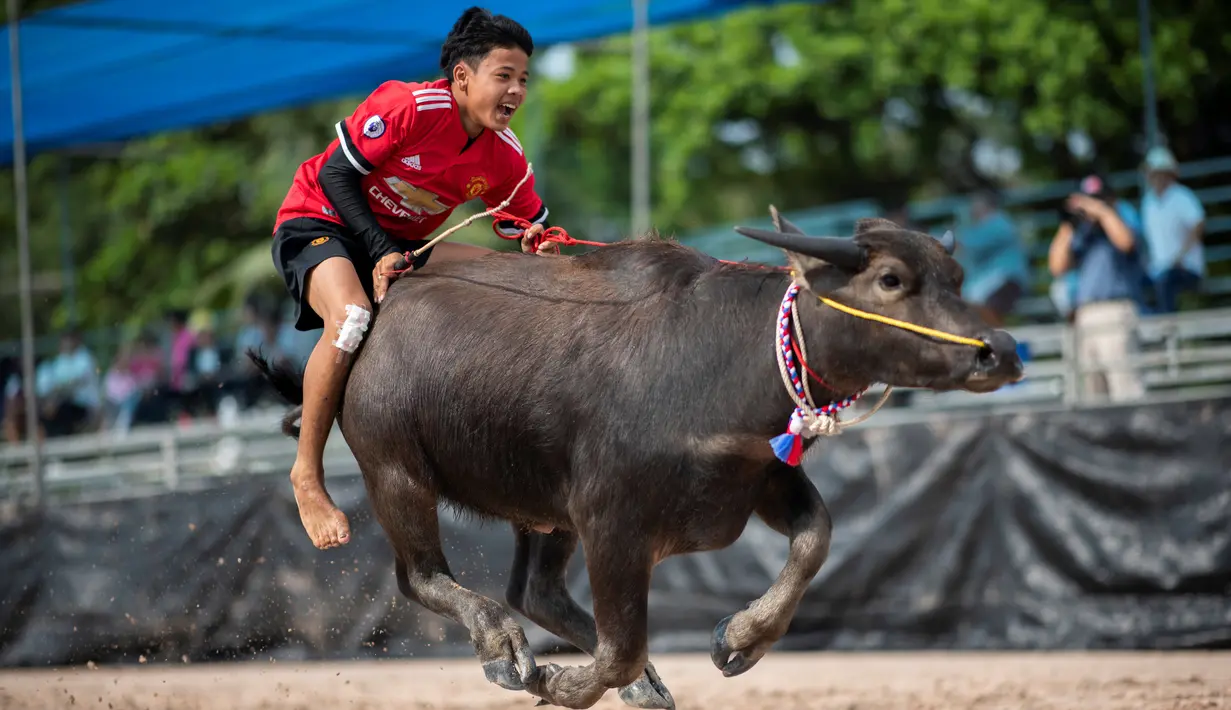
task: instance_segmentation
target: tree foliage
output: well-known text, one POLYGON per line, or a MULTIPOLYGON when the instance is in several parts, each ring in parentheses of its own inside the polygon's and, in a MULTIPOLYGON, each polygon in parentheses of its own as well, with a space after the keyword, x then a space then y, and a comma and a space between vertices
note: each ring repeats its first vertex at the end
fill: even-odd
MULTIPOLYGON (((970 188, 990 181, 975 165, 976 148, 998 144, 1020 151, 1022 166, 1014 180, 1046 179, 1078 170, 1082 163, 1068 148, 1069 133, 1080 130, 1092 139, 1097 159, 1120 170, 1139 160, 1143 113, 1141 60, 1137 48, 1136 3, 1129 0, 1071 3, 1060 0, 850 0, 820 4, 797 4, 741 10, 714 21, 687 24, 654 33, 652 41, 655 224, 671 229, 686 229, 761 213, 770 200, 788 208, 858 197, 881 196, 891 199, 970 188)), ((553 151, 548 153, 555 184, 573 187, 562 203, 593 211, 598 200, 628 200, 629 111, 631 95, 628 39, 622 38, 583 49, 571 79, 541 87, 537 99, 547 104, 553 151)), ((1182 156, 1224 148, 1197 141, 1189 129, 1227 88, 1226 22, 1231 14, 1225 3, 1156 3, 1154 33, 1159 101, 1172 142, 1182 156)))
MULTIPOLYGON (((967 189, 992 180, 1018 182, 1072 175, 1089 163, 1069 138, 1076 131, 1089 137, 1097 164, 1123 170, 1141 159, 1142 79, 1135 0, 1015 0, 836 0, 826 3, 758 7, 654 31, 651 37, 654 223, 661 231, 674 232, 761 215, 770 201, 788 210, 854 198, 902 199, 967 189), (990 174, 980 158, 1010 148, 1021 164, 1004 175, 990 174)), ((62 215, 67 210, 80 316, 85 327, 104 327, 157 319, 168 307, 227 306, 252 287, 282 288, 267 256, 273 217, 297 165, 327 145, 333 122, 352 111, 357 96, 223 125, 150 137, 128 143, 117 157, 38 155, 30 165, 31 224, 35 273, 60 270, 62 215), (268 268, 256 285, 250 277, 263 258, 268 268)), ((557 222, 582 238, 628 229, 631 75, 627 36, 579 46, 573 75, 561 80, 535 78, 530 103, 515 121, 557 222)), ((1220 0, 1154 1, 1154 43, 1162 127, 1181 159, 1222 153, 1231 147, 1221 102, 1231 80, 1231 6, 1220 0)), ((46 290, 36 297, 38 332, 47 333, 66 322, 66 304, 58 291, 46 290)), ((1 283, 16 284, 15 239, 0 242, 1 283)), ((0 174, 0 222, 13 225, 12 173, 0 174)), ((10 308, 0 309, 0 340, 17 336, 16 291, 9 289, 10 308)), ((461 238, 497 244, 482 221, 461 238)))

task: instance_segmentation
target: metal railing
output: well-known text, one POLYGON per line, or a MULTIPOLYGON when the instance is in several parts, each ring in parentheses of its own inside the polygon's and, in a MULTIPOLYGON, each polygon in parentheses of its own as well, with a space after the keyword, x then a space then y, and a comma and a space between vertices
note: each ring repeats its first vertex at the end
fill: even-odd
POLYGON ((1080 357, 1081 338, 1096 335, 1099 329, 1089 326, 1075 327, 1068 324, 1028 325, 1009 329, 1020 343, 1024 343, 1029 352, 1025 379, 1022 383, 989 395, 973 396, 966 393, 935 393, 919 390, 912 393, 910 408, 917 410, 943 410, 1034 403, 1046 403, 1074 407, 1104 401, 1102 397, 1085 394, 1085 380, 1109 367, 1126 369, 1138 377, 1148 397, 1177 390, 1204 391, 1231 386, 1231 309, 1212 309, 1168 315, 1140 316, 1135 329, 1135 346, 1123 361, 1102 364, 1089 362, 1080 357))
MULTIPOLYGON (((45 491, 49 497, 95 500, 205 487, 230 477, 289 471, 296 454, 296 442, 280 433, 281 410, 270 410, 248 412, 230 423, 202 422, 185 425, 162 425, 135 429, 121 437, 106 431, 47 440, 43 450, 45 491)), ((0 446, 0 498, 21 498, 32 494, 35 485, 28 466, 29 444, 0 446)), ((331 474, 356 473, 357 465, 336 425, 325 449, 325 468, 331 474)))

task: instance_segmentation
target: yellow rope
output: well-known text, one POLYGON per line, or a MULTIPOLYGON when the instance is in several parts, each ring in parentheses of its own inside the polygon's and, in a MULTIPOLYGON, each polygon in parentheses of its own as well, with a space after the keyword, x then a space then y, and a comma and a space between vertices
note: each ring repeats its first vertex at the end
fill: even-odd
MULTIPOLYGON (((807 416, 808 412, 821 425, 814 428, 808 427, 814 434, 835 435, 842 429, 861 423, 871 417, 886 403, 893 388, 887 385, 880 399, 870 411, 849 422, 841 422, 836 415, 819 412, 812 402, 810 393, 807 389, 808 376, 804 377, 805 398, 801 400, 792 387, 786 368, 786 364, 780 348, 775 348, 778 355, 780 370, 789 394, 807 416)), ((817 295, 818 300, 835 309, 847 314, 955 343, 981 348, 988 347, 983 341, 956 335, 876 314, 870 313, 838 303, 828 298, 817 295)), ((799 325, 797 311, 792 303, 792 313, 797 331, 802 335, 798 339, 801 350, 800 355, 806 357, 803 347, 802 329, 799 325)), ((792 279, 796 273, 791 270, 792 279)))
POLYGON ((817 296, 820 301, 831 307, 848 314, 865 319, 874 321, 959 344, 982 348, 988 347, 983 341, 956 335, 876 314, 865 312, 836 302, 826 297, 817 296))

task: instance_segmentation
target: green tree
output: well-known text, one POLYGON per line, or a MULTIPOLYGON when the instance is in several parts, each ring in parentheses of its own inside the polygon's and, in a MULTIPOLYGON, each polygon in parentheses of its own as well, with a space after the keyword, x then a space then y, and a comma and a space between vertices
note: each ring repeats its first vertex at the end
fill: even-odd
MULTIPOLYGON (((975 168, 975 147, 989 139, 1020 150, 1024 161, 1018 181, 1069 175, 1081 167, 1065 141, 1070 131, 1082 130, 1092 138, 1099 159, 1120 170, 1136 161, 1143 103, 1134 1, 1071 3, 1060 0, 848 0, 836 2, 748 8, 717 19, 654 31, 651 42, 653 84, 654 222, 662 229, 683 230, 762 213, 769 201, 790 209, 850 198, 919 196, 972 188, 989 180, 975 168), (722 126, 734 126, 742 137, 721 140, 722 126)), ((547 107, 548 163, 554 199, 571 219, 603 208, 620 220, 628 200, 630 73, 628 38, 619 38, 580 49, 575 74, 566 81, 540 83, 537 99, 547 107)), ((1155 2, 1154 32, 1159 97, 1165 123, 1181 151, 1212 148, 1183 140, 1210 96, 1226 96, 1228 69, 1226 23, 1231 13, 1223 2, 1155 2)))

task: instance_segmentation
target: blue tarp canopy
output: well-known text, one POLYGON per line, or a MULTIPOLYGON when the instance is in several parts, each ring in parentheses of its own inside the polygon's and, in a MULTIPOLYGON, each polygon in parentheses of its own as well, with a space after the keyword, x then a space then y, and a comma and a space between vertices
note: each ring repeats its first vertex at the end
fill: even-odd
MULTIPOLYGON (((353 93, 365 93, 386 79, 421 80, 438 74, 439 47, 457 17, 472 3, 515 18, 530 30, 538 48, 630 31, 633 21, 632 0, 494 0, 484 3, 419 0, 217 0, 176 2, 164 0, 92 0, 34 14, 22 21, 20 39, 24 126, 29 154, 63 147, 128 139, 160 131, 198 126, 353 93)), ((770 4, 773 0, 651 0, 649 7, 651 24, 706 17, 749 4, 770 4)), ((3 39, 3 107, 0 112, 0 164, 11 165, 13 136, 8 32, 3 39)))

